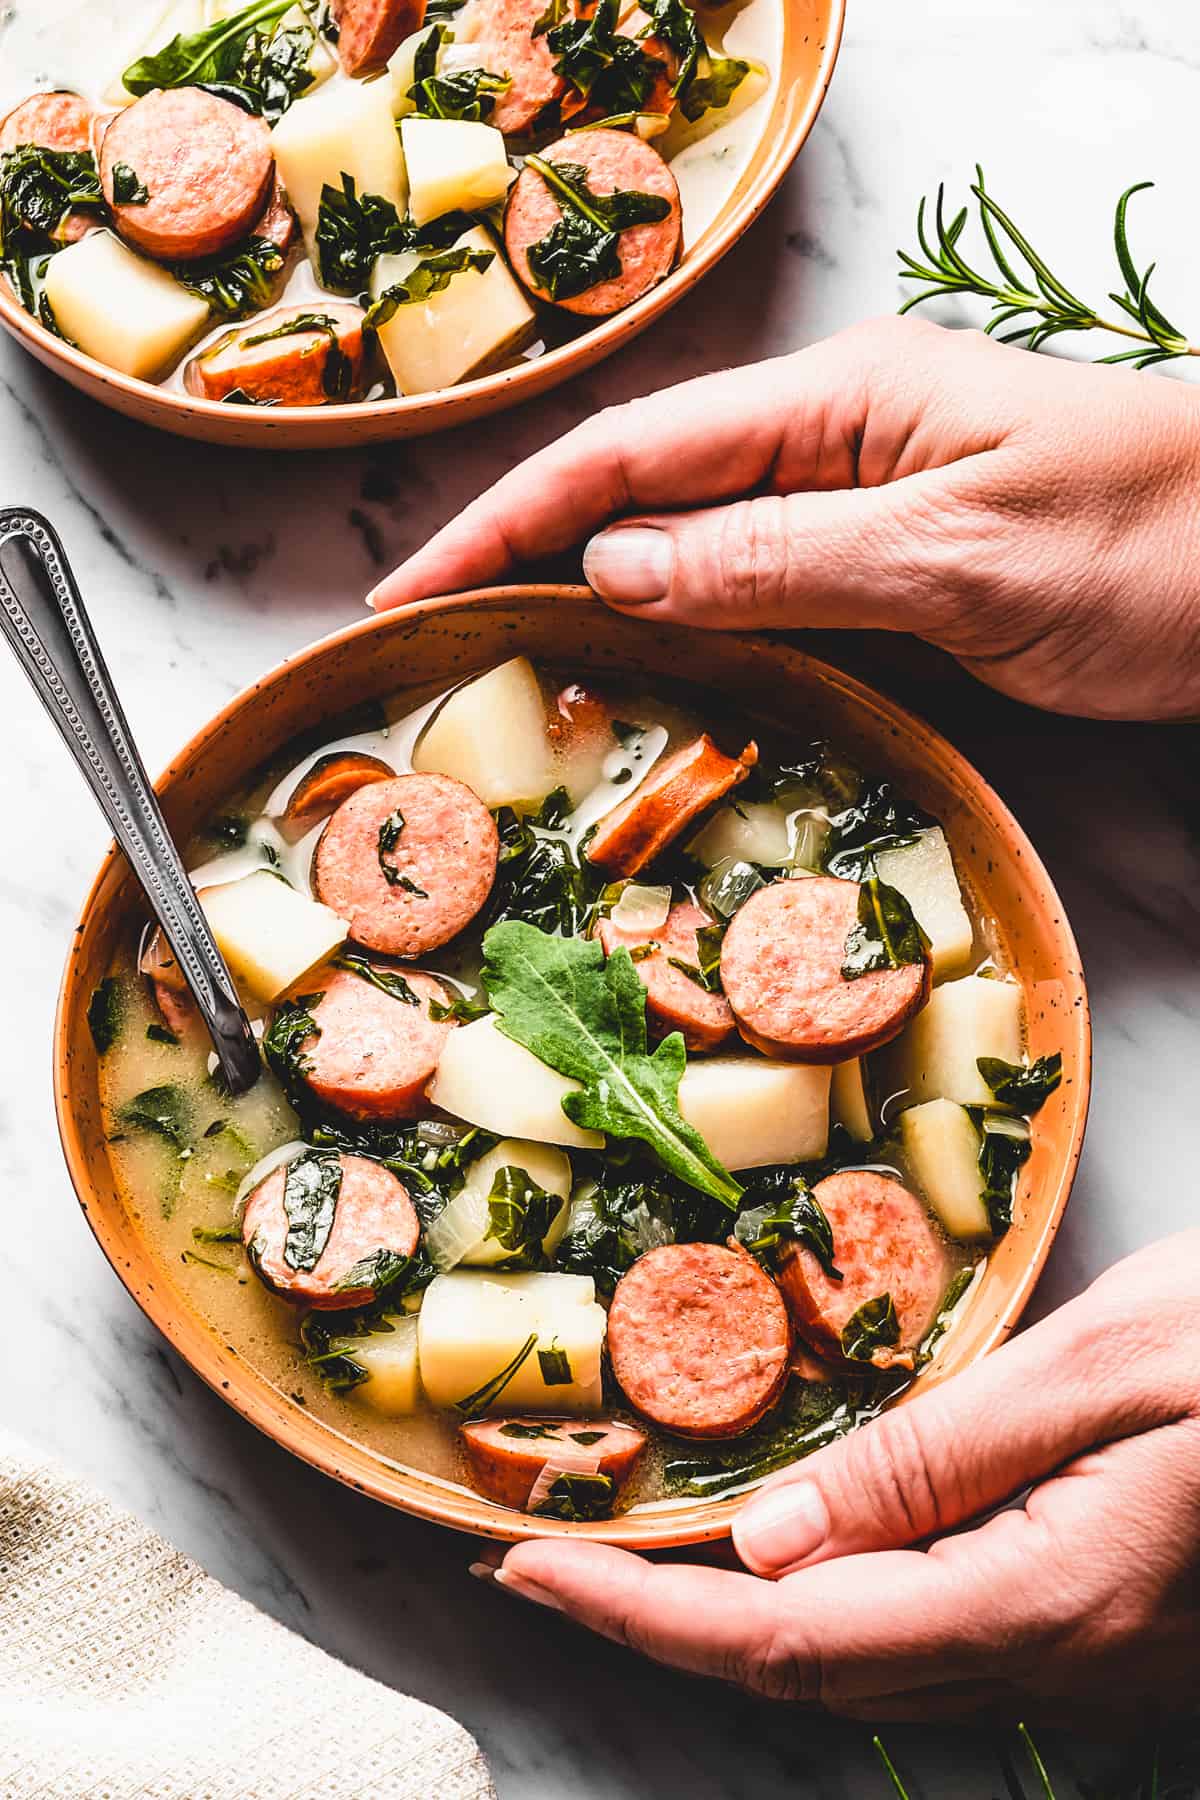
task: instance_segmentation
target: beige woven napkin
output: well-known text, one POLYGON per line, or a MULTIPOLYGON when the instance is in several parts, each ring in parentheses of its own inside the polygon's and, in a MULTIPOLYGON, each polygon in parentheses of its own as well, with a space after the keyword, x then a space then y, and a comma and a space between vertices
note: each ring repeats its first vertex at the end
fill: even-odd
POLYGON ((354 1672, 252 1608, 129 1515, 16 1440, 0 1435, 0 1797, 4 1800, 293 1800, 494 1800, 494 1790, 478 1747, 465 1730, 441 1712, 354 1672))

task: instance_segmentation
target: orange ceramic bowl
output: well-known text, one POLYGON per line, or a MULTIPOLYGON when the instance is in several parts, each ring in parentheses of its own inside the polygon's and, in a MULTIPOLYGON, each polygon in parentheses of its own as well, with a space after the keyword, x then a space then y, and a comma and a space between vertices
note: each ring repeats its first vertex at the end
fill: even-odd
MULTIPOLYGON (((255 765, 275 755, 296 733, 365 701, 411 691, 416 702, 521 651, 599 677, 624 674, 669 687, 678 680, 709 687, 756 714, 810 735, 826 734, 864 765, 893 775, 901 788, 943 820, 958 862, 998 932, 1026 994, 1030 1053, 1062 1052, 1064 1078, 1035 1123, 1033 1153, 1022 1173, 1013 1227, 995 1249, 970 1307, 917 1385, 918 1392, 976 1360, 1008 1336, 1034 1288, 1065 1207, 1082 1140, 1089 1092, 1090 1026, 1080 959, 1060 901, 1021 827, 978 773, 927 725, 861 683, 793 647, 761 637, 700 632, 630 620, 603 609, 583 587, 486 589, 363 620, 304 650, 238 696, 180 752, 158 784, 167 818, 178 838, 186 839, 255 765)), ((102 1249, 135 1300, 196 1372, 255 1425, 308 1462, 365 1493, 426 1518, 500 1538, 577 1534, 643 1548, 727 1536, 737 1502, 666 1501, 601 1524, 571 1524, 529 1519, 392 1462, 315 1417, 256 1372, 205 1321, 165 1260, 151 1249, 114 1183, 104 1141, 95 1052, 85 1018, 89 996, 144 905, 134 877, 115 848, 109 852, 84 907, 61 988, 55 1036, 55 1094, 62 1141, 76 1192, 102 1249)))
POLYGON ((376 402, 311 408, 230 406, 181 394, 116 372, 49 332, 18 304, 5 281, 0 280, 0 322, 42 362, 89 396, 139 421, 193 438, 231 446, 297 450, 357 445, 420 435, 475 420, 542 393, 595 364, 635 336, 690 292, 709 268, 738 242, 772 197, 811 130, 832 76, 842 34, 845 0, 775 0, 783 9, 782 48, 772 108, 753 152, 725 204, 666 280, 624 311, 541 356, 437 392, 376 402))

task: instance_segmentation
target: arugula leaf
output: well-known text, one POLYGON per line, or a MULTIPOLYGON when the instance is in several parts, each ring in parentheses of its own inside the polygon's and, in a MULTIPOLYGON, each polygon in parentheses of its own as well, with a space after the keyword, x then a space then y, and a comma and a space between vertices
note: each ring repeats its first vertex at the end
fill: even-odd
POLYGON ((125 161, 114 162, 112 173, 113 199, 114 204, 133 205, 144 205, 150 200, 148 187, 140 181, 135 171, 125 161))
POLYGON ((87 1021, 97 1054, 102 1057, 111 1049, 118 1039, 124 1022, 125 1004, 123 985, 119 977, 109 976, 102 979, 90 996, 87 1011, 87 1021))
POLYGON ((333 967, 353 973, 397 1001, 419 1007, 420 1001, 416 993, 400 971, 373 961, 357 950, 345 947, 333 959, 333 967))
POLYGON ((690 1185, 734 1208, 742 1189, 678 1112, 678 1086, 687 1060, 681 1035, 673 1032, 648 1054, 645 1011, 646 991, 625 948, 606 958, 599 943, 552 937, 517 919, 492 926, 485 935, 483 982, 501 1030, 549 1066, 583 1086, 563 1099, 563 1111, 575 1124, 622 1139, 644 1140, 661 1164, 690 1185))
POLYGON ((309 25, 299 25, 265 34, 257 32, 250 37, 237 74, 234 90, 227 95, 232 100, 242 95, 249 109, 261 114, 271 124, 277 123, 293 102, 312 87, 316 78, 309 64, 317 34, 309 25))
POLYGON ((860 885, 856 922, 846 938, 841 974, 848 982, 873 972, 922 962, 929 951, 929 941, 902 892, 871 876, 860 885))
POLYGON ((698 119, 707 111, 724 109, 729 103, 737 89, 750 73, 752 65, 744 59, 727 57, 714 57, 709 54, 707 73, 694 75, 680 98, 680 110, 690 123, 698 119))
POLYGON ((800 1243, 812 1251, 826 1275, 839 1282, 844 1277, 835 1264, 835 1244, 829 1220, 807 1181, 801 1174, 794 1172, 783 1196, 774 1201, 743 1209, 739 1214, 733 1234, 738 1243, 769 1267, 775 1267, 791 1244, 800 1243))
POLYGON ((289 1164, 286 1171, 283 1202, 288 1224, 283 1250, 284 1261, 293 1270, 312 1271, 324 1253, 333 1224, 341 1188, 342 1170, 340 1157, 336 1153, 314 1150, 303 1153, 289 1164))
POLYGON ((178 1154, 189 1148, 193 1133, 193 1109, 188 1093, 176 1083, 152 1086, 133 1097, 116 1110, 116 1120, 124 1130, 144 1133, 160 1137, 178 1154))
MULTIPOLYGON (((617 29, 620 0, 602 0, 586 17, 568 17, 546 27, 548 45, 556 58, 553 69, 605 115, 640 110, 667 68, 662 61, 647 54, 635 39, 617 29)), ((539 35, 540 19, 532 35, 539 35)))
POLYGON ((268 305, 273 295, 275 279, 284 267, 285 257, 278 245, 266 237, 252 235, 235 248, 216 257, 193 262, 168 265, 169 271, 185 289, 207 302, 215 315, 237 320, 268 305))
POLYGON ((1013 1064, 994 1057, 981 1057, 976 1060, 979 1073, 999 1105, 1011 1107, 1017 1112, 1027 1115, 1035 1114, 1062 1082, 1062 1055, 1058 1052, 1039 1058, 1030 1065, 1013 1064))
POLYGON ((557 1385, 569 1385, 573 1379, 570 1361, 566 1352, 560 1349, 556 1341, 547 1349, 538 1348, 537 1352, 542 1381, 547 1387, 557 1385))
MULTIPOLYGON (((241 339, 242 348, 251 348, 278 339, 318 332, 326 336, 328 348, 322 375, 322 387, 328 399, 342 402, 349 398, 353 387, 353 365, 349 356, 341 349, 336 321, 328 314, 310 312, 295 314, 274 328, 241 339)), ((301 354, 308 356, 315 345, 301 354)))
POLYGON ((848 1360, 871 1362, 877 1353, 894 1347, 899 1341, 900 1332, 899 1323, 890 1293, 886 1293, 863 1303, 846 1323, 841 1332, 841 1352, 848 1360))
POLYGON ((471 250, 462 246, 436 252, 421 259, 404 279, 388 286, 369 308, 364 319, 365 326, 375 329, 387 323, 402 306, 420 303, 447 287, 454 275, 470 270, 483 273, 495 259, 495 252, 471 250))
POLYGON ((530 1510, 533 1515, 571 1521, 597 1520, 610 1514, 616 1493, 616 1483, 613 1476, 599 1472, 563 1471, 552 1478, 546 1494, 530 1510))
POLYGON ((661 221, 671 210, 665 197, 629 190, 599 196, 590 188, 586 166, 565 161, 551 162, 531 152, 524 166, 534 168, 558 200, 562 214, 546 235, 530 246, 525 256, 537 284, 555 300, 570 298, 621 274, 619 238, 621 232, 638 224, 661 221))
POLYGON ((537 1345, 537 1332, 532 1332, 509 1363, 476 1390, 455 1403, 455 1410, 466 1417, 474 1417, 486 1412, 489 1406, 497 1399, 537 1345))
POLYGON ((254 35, 271 30, 290 9, 295 0, 254 0, 240 11, 192 33, 177 35, 164 47, 137 60, 126 69, 121 80, 128 93, 140 96, 159 88, 228 83, 239 85, 238 78, 254 35))
POLYGON ((396 1313, 373 1307, 348 1311, 310 1311, 300 1320, 299 1335, 304 1351, 304 1361, 319 1377, 326 1388, 333 1394, 343 1394, 369 1379, 369 1371, 354 1355, 354 1342, 376 1336, 394 1334, 396 1313))
POLYGON ((566 1201, 560 1196, 550 1194, 533 1181, 526 1170, 517 1166, 507 1165, 497 1170, 488 1198, 488 1230, 485 1238, 495 1240, 510 1254, 507 1266, 515 1268, 535 1268, 543 1262, 542 1242, 566 1201))

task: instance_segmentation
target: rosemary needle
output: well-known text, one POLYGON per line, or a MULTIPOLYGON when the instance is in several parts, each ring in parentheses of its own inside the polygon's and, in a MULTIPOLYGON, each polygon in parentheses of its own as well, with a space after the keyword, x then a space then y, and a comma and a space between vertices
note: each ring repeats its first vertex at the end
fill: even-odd
POLYGON ((970 294, 990 301, 991 315, 984 329, 1004 342, 1022 342, 1033 350, 1060 334, 1096 330, 1130 339, 1134 347, 1096 359, 1105 363, 1132 363, 1137 369, 1200 353, 1150 298, 1149 285, 1155 263, 1139 273, 1127 240, 1127 210, 1132 196, 1154 185, 1149 182, 1134 183, 1120 195, 1114 214, 1114 249, 1124 288, 1107 295, 1124 317, 1106 318, 1062 281, 986 189, 982 168, 977 165, 977 180, 970 190, 978 205, 980 225, 995 269, 991 276, 971 266, 959 246, 969 214, 966 205, 947 222, 944 185, 939 186, 933 209, 932 233, 927 227, 925 198, 918 205, 917 237, 922 259, 899 250, 902 280, 923 283, 923 290, 910 296, 900 308, 901 314, 929 300, 949 294, 970 294))

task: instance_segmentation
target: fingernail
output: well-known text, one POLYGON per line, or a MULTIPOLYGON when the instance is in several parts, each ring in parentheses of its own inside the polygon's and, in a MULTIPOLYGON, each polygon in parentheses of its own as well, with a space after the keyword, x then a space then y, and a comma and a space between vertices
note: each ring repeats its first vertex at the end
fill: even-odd
POLYGON ((673 542, 668 533, 651 527, 619 527, 607 530, 593 537, 586 546, 583 557, 583 571, 588 582, 602 598, 626 605, 647 604, 664 598, 670 585, 674 558, 673 542))
POLYGON ((525 1577, 502 1566, 494 1569, 485 1564, 473 1564, 470 1572, 487 1579, 522 1598, 555 1611, 564 1611, 559 1599, 548 1590, 525 1577))
POLYGON ((754 1573, 781 1574, 810 1557, 827 1539, 830 1529, 829 1513, 822 1494, 815 1484, 805 1481, 769 1489, 749 1501, 733 1525, 733 1539, 740 1558, 754 1573))

